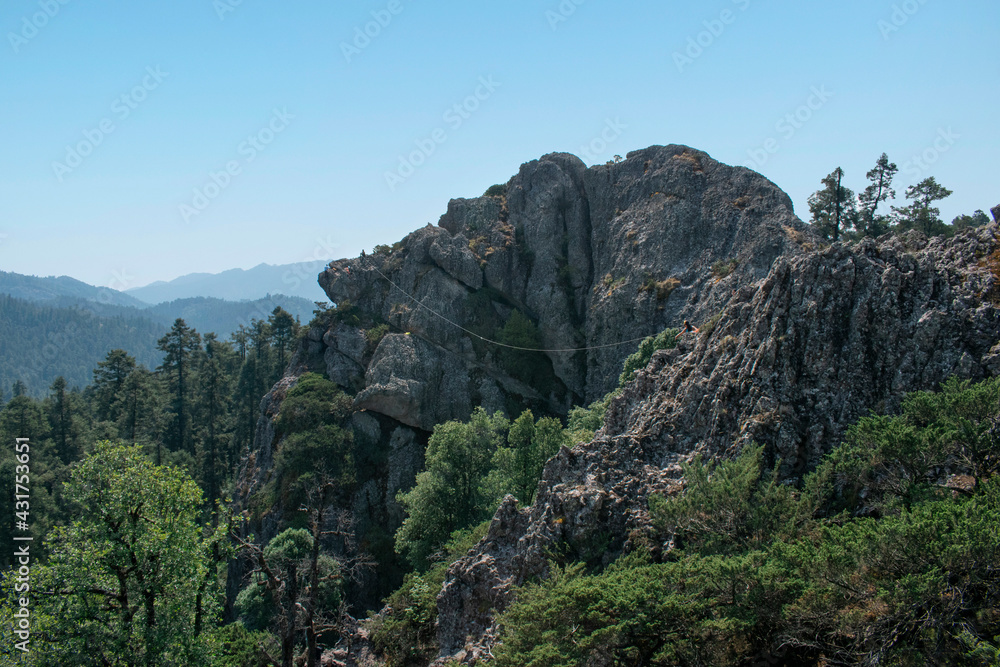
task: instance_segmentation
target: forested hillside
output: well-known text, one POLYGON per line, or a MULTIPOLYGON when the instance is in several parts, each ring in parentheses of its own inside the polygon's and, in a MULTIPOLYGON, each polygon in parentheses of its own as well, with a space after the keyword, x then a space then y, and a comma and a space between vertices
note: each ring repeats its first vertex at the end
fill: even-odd
POLYGON ((0 271, 0 293, 33 302, 48 301, 65 298, 117 306, 141 308, 147 306, 147 302, 110 288, 96 287, 67 276, 53 277, 40 277, 0 271))
MULTIPOLYGON (((12 383, 20 379, 32 396, 41 397, 54 379, 61 375, 71 387, 85 387, 90 380, 92 367, 111 350, 117 348, 128 350, 144 365, 155 368, 160 362, 163 354, 156 349, 156 341, 178 317, 197 330, 215 332, 221 339, 248 327, 253 320, 266 320, 276 307, 289 312, 295 320, 308 320, 315 305, 303 299, 278 295, 247 302, 233 302, 210 298, 192 298, 141 308, 117 305, 110 299, 96 301, 54 292, 20 291, 32 295, 31 301, 5 295, 0 288, 0 384, 0 391, 10 392, 12 383)), ((19 280, 33 277, 5 274, 8 287, 19 280)))
MULTIPOLYGON (((30 606, 32 652, 14 664, 263 666, 642 665, 993 665, 1000 659, 999 474, 1000 445, 1000 257, 996 223, 937 225, 930 199, 905 214, 879 218, 877 191, 864 212, 844 217, 842 182, 828 177, 811 226, 795 218, 787 195, 763 177, 680 145, 633 151, 626 160, 590 168, 566 153, 544 156, 477 199, 452 201, 440 224, 327 267, 319 278, 334 307, 318 304, 306 326, 280 307, 253 317, 228 336, 205 333, 181 317, 153 338, 159 361, 144 364, 130 349, 112 348, 96 361, 80 390, 58 376, 36 398, 16 379, 0 412, 0 437, 23 448, 0 450, 0 493, 16 498, 0 515, 0 542, 31 536, 31 602, 18 598, 21 571, 5 569, 0 642, 15 643, 15 614, 30 606), (861 219, 890 227, 876 238, 861 219)), ((54 317, 63 311, 4 297, 17 318, 54 317)), ((214 305, 208 299, 192 302, 192 314, 214 305)), ((0 566, 21 566, 9 550, 0 566)))
POLYGON ((30 302, 0 294, 0 386, 9 399, 12 385, 17 381, 24 383, 27 393, 40 397, 56 377, 62 376, 70 386, 83 388, 91 381, 91 371, 109 350, 117 348, 128 349, 138 362, 150 367, 158 365, 162 355, 156 348, 156 341, 166 330, 165 326, 136 314, 100 317, 81 307, 59 308, 30 302))

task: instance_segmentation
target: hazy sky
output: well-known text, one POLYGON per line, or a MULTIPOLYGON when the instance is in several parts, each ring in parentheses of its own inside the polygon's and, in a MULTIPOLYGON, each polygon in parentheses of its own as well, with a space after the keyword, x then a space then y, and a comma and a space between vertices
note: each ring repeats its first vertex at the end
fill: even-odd
POLYGON ((940 205, 945 219, 1000 204, 1000 37, 1000 4, 993 0, 843 0, 839 2, 736 0, 610 2, 606 0, 439 2, 404 0, 281 3, 262 0, 3 0, 0 14, 0 269, 38 275, 62 274, 122 289, 193 272, 349 256, 380 243, 391 243, 443 213, 450 197, 474 196, 515 174, 520 164, 552 151, 574 152, 592 165, 652 144, 688 144, 726 163, 752 166, 790 193, 800 217, 808 218, 807 197, 837 165, 844 167, 850 188, 863 189, 866 174, 883 150, 900 166, 899 191, 931 174, 956 193, 940 205))

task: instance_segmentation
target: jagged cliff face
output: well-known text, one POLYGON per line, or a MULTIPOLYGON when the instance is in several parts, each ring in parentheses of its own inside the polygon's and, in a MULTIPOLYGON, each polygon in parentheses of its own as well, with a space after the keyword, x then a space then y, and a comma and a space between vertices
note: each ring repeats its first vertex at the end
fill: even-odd
MULTIPOLYGON (((366 257, 335 261, 318 278, 340 314, 311 329, 286 376, 263 401, 254 452, 238 482, 242 502, 269 480, 277 442, 272 424, 286 392, 306 369, 322 373, 355 396, 354 434, 385 453, 383 466, 355 492, 351 505, 362 546, 374 531, 390 537, 403 518, 395 493, 412 487, 429 433, 436 423, 467 417, 475 406, 515 413, 524 407, 562 416, 570 406, 598 399, 615 385, 623 363, 640 338, 689 320, 697 326, 719 315, 714 331, 683 335, 676 350, 660 351, 612 403, 604 426, 593 442, 560 453, 547 464, 534 506, 519 509, 511 498, 501 506, 484 541, 451 568, 438 602, 441 655, 471 661, 493 641, 495 613, 510 603, 511 587, 545 571, 547 555, 554 546, 574 558, 607 563, 628 547, 629 532, 647 525, 647 495, 681 488, 681 464, 696 453, 729 454, 753 439, 764 444, 788 477, 802 474, 840 439, 844 426, 872 409, 892 409, 905 392, 932 387, 953 373, 972 378, 1000 373, 996 303, 1000 303, 996 225, 969 231, 950 241, 916 235, 823 248, 794 214, 788 196, 757 173, 720 164, 703 153, 679 145, 635 151, 624 162, 588 168, 574 156, 556 153, 526 164, 506 185, 506 196, 453 200, 440 221, 366 257), (502 350, 482 339, 496 337, 515 309, 527 315, 538 328, 540 348, 564 351, 530 357, 535 374, 530 379, 512 369, 502 350), (372 337, 380 324, 388 324, 386 336, 372 337)), ((282 517, 273 510, 248 527, 261 540, 272 538, 282 517)), ((360 606, 373 605, 378 574, 353 597, 360 606)))
POLYGON ((809 240, 786 195, 757 173, 721 164, 690 148, 670 146, 634 152, 622 163, 589 168, 573 155, 553 154, 524 165, 507 186, 507 196, 452 201, 437 227, 428 226, 411 234, 392 251, 332 263, 319 281, 335 304, 349 303, 391 325, 394 335, 386 336, 367 365, 357 355, 359 335, 343 327, 326 336, 329 375, 343 385, 359 388, 358 405, 425 431, 446 419, 466 417, 475 404, 502 410, 510 397, 561 415, 572 405, 599 399, 614 385, 624 359, 636 345, 619 343, 653 334, 686 318, 695 321, 708 317, 725 302, 736 285, 763 278, 778 255, 799 252, 799 242, 809 240), (509 374, 498 360, 498 349, 471 336, 446 319, 491 338, 515 307, 538 325, 541 348, 555 350, 592 348, 582 352, 548 352, 541 363, 551 366, 552 383, 547 387, 532 386, 509 374), (712 263, 735 260, 733 274, 722 282, 711 272, 712 263))
POLYGON ((648 494, 674 491, 682 485, 680 464, 700 452, 712 457, 734 452, 752 440, 766 445, 772 458, 781 458, 783 474, 794 478, 809 469, 840 440, 847 425, 873 410, 893 410, 906 392, 933 388, 952 375, 974 379, 1000 374, 1000 260, 996 223, 948 239, 926 239, 916 232, 850 245, 839 244, 805 255, 780 257, 763 280, 743 282, 731 295, 713 332, 683 336, 676 349, 660 351, 611 404, 604 427, 592 443, 562 451, 547 464, 534 506, 519 511, 510 497, 501 506, 486 537, 468 556, 452 565, 439 599, 441 655, 471 660, 493 641, 495 613, 509 604, 511 587, 545 571, 547 554, 556 546, 579 558, 609 562, 627 548, 630 530, 646 527, 648 494), (592 554, 588 548, 599 538, 607 548, 592 554))
MULTIPOLYGON (((475 405, 516 415, 526 406, 541 414, 564 415, 570 406, 598 399, 616 384, 623 362, 642 338, 689 319, 696 324, 717 313, 739 287, 765 278, 778 258, 801 255, 815 240, 794 215, 790 199, 777 186, 753 171, 722 165, 703 153, 681 145, 637 150, 621 163, 587 168, 577 157, 556 153, 528 163, 506 185, 506 196, 453 200, 437 226, 428 226, 365 257, 335 261, 318 277, 321 285, 339 309, 326 323, 312 327, 286 375, 264 399, 253 452, 238 480, 237 499, 242 506, 273 477, 273 454, 281 447, 272 424, 284 396, 300 375, 308 370, 320 372, 355 396, 354 434, 385 454, 381 468, 356 491, 351 503, 361 544, 390 537, 404 518, 395 494, 411 487, 423 463, 423 449, 434 424, 468 417, 475 405), (512 369, 501 349, 478 337, 495 338, 516 308, 537 326, 539 347, 552 350, 585 350, 531 355, 529 377, 512 369), (381 340, 372 335, 381 323, 390 328, 381 340), (712 273, 716 262, 726 269, 712 273)), ((275 535, 283 518, 279 507, 262 512, 246 529, 265 541, 275 535)), ((353 598, 364 607, 375 603, 378 573, 353 598)), ((230 577, 234 587, 243 573, 237 565, 230 577)))

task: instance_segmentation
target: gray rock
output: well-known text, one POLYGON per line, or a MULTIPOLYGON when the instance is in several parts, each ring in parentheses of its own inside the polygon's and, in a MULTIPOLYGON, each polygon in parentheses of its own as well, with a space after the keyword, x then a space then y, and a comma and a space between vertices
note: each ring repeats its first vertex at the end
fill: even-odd
POLYGON ((1000 205, 999 205, 991 209, 991 213, 995 222, 1000 222, 1000 205))
MULTIPOLYGON (((391 252, 334 262, 320 275, 320 283, 334 303, 349 303, 399 331, 406 331, 461 359, 468 374, 483 372, 507 395, 551 413, 564 414, 571 405, 597 400, 613 387, 625 359, 640 339, 686 320, 703 321, 720 309, 738 285, 765 277, 776 257, 799 254, 816 244, 809 230, 795 216, 788 196, 757 173, 720 164, 704 153, 680 145, 637 150, 621 163, 589 168, 573 155, 553 154, 525 164, 508 184, 506 197, 453 200, 437 227, 428 226, 411 233, 391 252), (538 325, 542 349, 586 351, 546 352, 555 384, 536 397, 531 390, 509 394, 512 383, 497 360, 497 349, 461 328, 476 322, 482 335, 493 336, 513 308, 519 308, 538 325), (734 260, 733 274, 720 279, 713 271, 713 263, 734 260), (473 299, 492 304, 484 311, 473 299)), ((410 414, 411 423, 428 423, 431 418, 412 414, 413 405, 394 406, 384 391, 379 406, 390 414, 410 414)), ((420 371, 411 365, 405 379, 425 383, 438 372, 431 365, 420 371)), ((457 402, 449 418, 464 418, 467 405, 457 402)), ((339 361, 329 367, 340 377, 352 367, 339 361)), ((339 330, 327 345, 341 349, 339 330)), ((396 400, 407 401, 402 390, 396 400)))
POLYGON ((466 368, 457 357, 415 336, 392 334, 382 340, 367 371, 365 387, 355 398, 355 406, 359 409, 370 410, 386 415, 399 422, 426 431, 431 431, 434 425, 452 419, 454 414, 467 415, 472 411, 471 401, 470 378, 466 368))
POLYGON ((444 238, 438 238, 431 244, 429 252, 430 258, 441 268, 454 278, 470 288, 477 289, 483 287, 483 275, 478 261, 470 249, 468 242, 464 236, 460 234, 454 237, 445 235, 444 238))
POLYGON ((580 559, 610 561, 627 549, 630 531, 648 526, 647 500, 651 493, 670 493, 681 485, 681 464, 699 453, 711 457, 732 455, 749 442, 763 443, 769 455, 782 461, 781 473, 794 478, 814 467, 822 455, 839 443, 847 426, 872 410, 894 411, 907 391, 933 389, 950 376, 978 379, 1000 371, 1000 278, 981 259, 997 251, 996 223, 948 238, 927 239, 915 232, 876 241, 866 239, 852 246, 839 244, 808 254, 780 258, 762 280, 735 288, 714 331, 683 335, 676 349, 660 351, 610 405, 605 424, 593 442, 561 452, 546 465, 534 505, 518 512, 506 504, 497 514, 487 536, 467 556, 451 565, 438 601, 441 659, 485 654, 496 637, 495 618, 511 601, 511 588, 546 572, 546 555, 556 548, 580 559), (609 538, 604 554, 587 552, 596 534, 609 538))

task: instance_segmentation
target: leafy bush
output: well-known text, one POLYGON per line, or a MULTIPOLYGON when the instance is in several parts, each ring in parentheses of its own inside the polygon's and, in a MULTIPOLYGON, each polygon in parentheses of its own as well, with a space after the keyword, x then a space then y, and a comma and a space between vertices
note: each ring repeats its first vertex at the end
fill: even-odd
MULTIPOLYGON (((352 412, 352 400, 333 383, 317 373, 305 373, 288 393, 275 420, 275 430, 281 438, 275 456, 275 478, 279 480, 280 498, 289 515, 295 517, 308 489, 320 475, 327 477, 339 484, 341 495, 349 494, 356 480, 353 447, 353 433, 345 426, 352 412)), ((274 493, 276 489, 265 487, 261 494, 274 493)))
POLYGON ((527 505, 532 502, 544 466, 548 459, 558 452, 561 446, 568 443, 568 438, 559 421, 553 418, 541 418, 536 424, 532 411, 526 410, 512 423, 507 436, 507 446, 498 448, 492 458, 492 469, 484 481, 486 497, 493 499, 489 506, 496 507, 508 493, 513 495, 523 504, 527 505))
POLYGON ((717 260, 711 267, 711 272, 718 280, 726 277, 732 273, 737 267, 739 263, 737 259, 732 258, 727 260, 717 260))
POLYGON ((382 323, 366 330, 364 334, 365 335, 367 352, 371 353, 375 351, 381 341, 389 331, 389 325, 382 323))
POLYGON ((367 625, 372 642, 389 667, 398 667, 427 664, 438 651, 436 632, 437 612, 437 596, 444 582, 447 569, 451 562, 462 556, 485 536, 490 522, 486 521, 471 529, 455 531, 443 548, 444 557, 422 573, 413 572, 406 576, 401 587, 386 599, 383 611, 369 618, 367 625))
POLYGON ((209 662, 213 667, 262 667, 271 663, 264 650, 273 655, 279 652, 277 638, 269 633, 258 631, 250 631, 241 623, 237 622, 210 630, 206 636, 206 642, 208 646, 209 662))
POLYGON ((722 317, 722 312, 720 311, 712 316, 701 325, 699 329, 700 333, 706 336, 710 335, 713 331, 722 317))
POLYGON ((703 555, 760 549, 776 538, 794 535, 798 524, 803 518, 792 488, 779 482, 777 468, 767 471, 763 466, 763 446, 750 445, 736 459, 704 463, 699 455, 692 463, 684 465, 685 493, 669 499, 654 495, 650 500, 650 515, 655 527, 663 533, 672 535, 677 545, 703 555))
POLYGON ((891 514, 897 504, 911 505, 937 493, 950 475, 966 475, 978 485, 1000 472, 1000 445, 992 431, 1000 402, 1000 378, 994 378, 975 384, 953 378, 943 384, 940 392, 918 392, 908 395, 903 402, 900 416, 868 416, 849 428, 842 445, 829 455, 817 471, 811 486, 819 496, 813 502, 831 507, 832 511, 846 510, 854 514, 891 514))
POLYGON ((679 279, 672 277, 662 280, 658 280, 650 274, 647 274, 642 285, 638 288, 640 292, 655 292, 657 300, 666 300, 670 295, 681 283, 679 279))
POLYGON ((494 184, 487 189, 484 193, 483 197, 505 197, 507 192, 507 184, 494 184))
POLYGON ((763 448, 750 445, 734 460, 705 463, 697 459, 685 468, 686 489, 681 496, 649 499, 656 541, 670 540, 662 550, 637 549, 603 571, 587 571, 583 565, 551 566, 551 577, 519 589, 516 602, 501 616, 502 642, 494 651, 496 665, 673 664, 791 664, 996 665, 1000 618, 1000 477, 995 473, 1000 444, 990 433, 1000 417, 1000 382, 994 379, 976 384, 951 380, 938 393, 918 392, 906 398, 901 416, 863 419, 805 482, 801 491, 779 482, 774 469, 765 468, 763 448), (939 485, 943 472, 965 471, 976 483, 959 492, 939 485), (867 512, 865 498, 875 498, 876 512, 867 512))
POLYGON ((425 470, 418 474, 413 489, 397 496, 408 515, 396 535, 397 552, 406 557, 415 569, 426 569, 433 556, 453 532, 475 524, 490 516, 496 508, 482 485, 490 471, 493 454, 505 441, 509 423, 499 412, 491 416, 478 407, 468 422, 451 421, 437 426, 430 438, 425 456, 425 470))
POLYGON ((595 432, 602 427, 607 409, 611 400, 620 390, 616 389, 606 395, 601 399, 592 403, 586 408, 579 406, 573 408, 569 411, 566 432, 573 443, 589 442, 594 436, 595 432))
POLYGON ((645 338, 640 344, 638 350, 627 358, 619 378, 619 388, 623 386, 632 379, 636 371, 645 368, 651 359, 654 352, 661 349, 669 349, 676 346, 676 336, 680 332, 676 329, 668 329, 658 334, 645 338))

